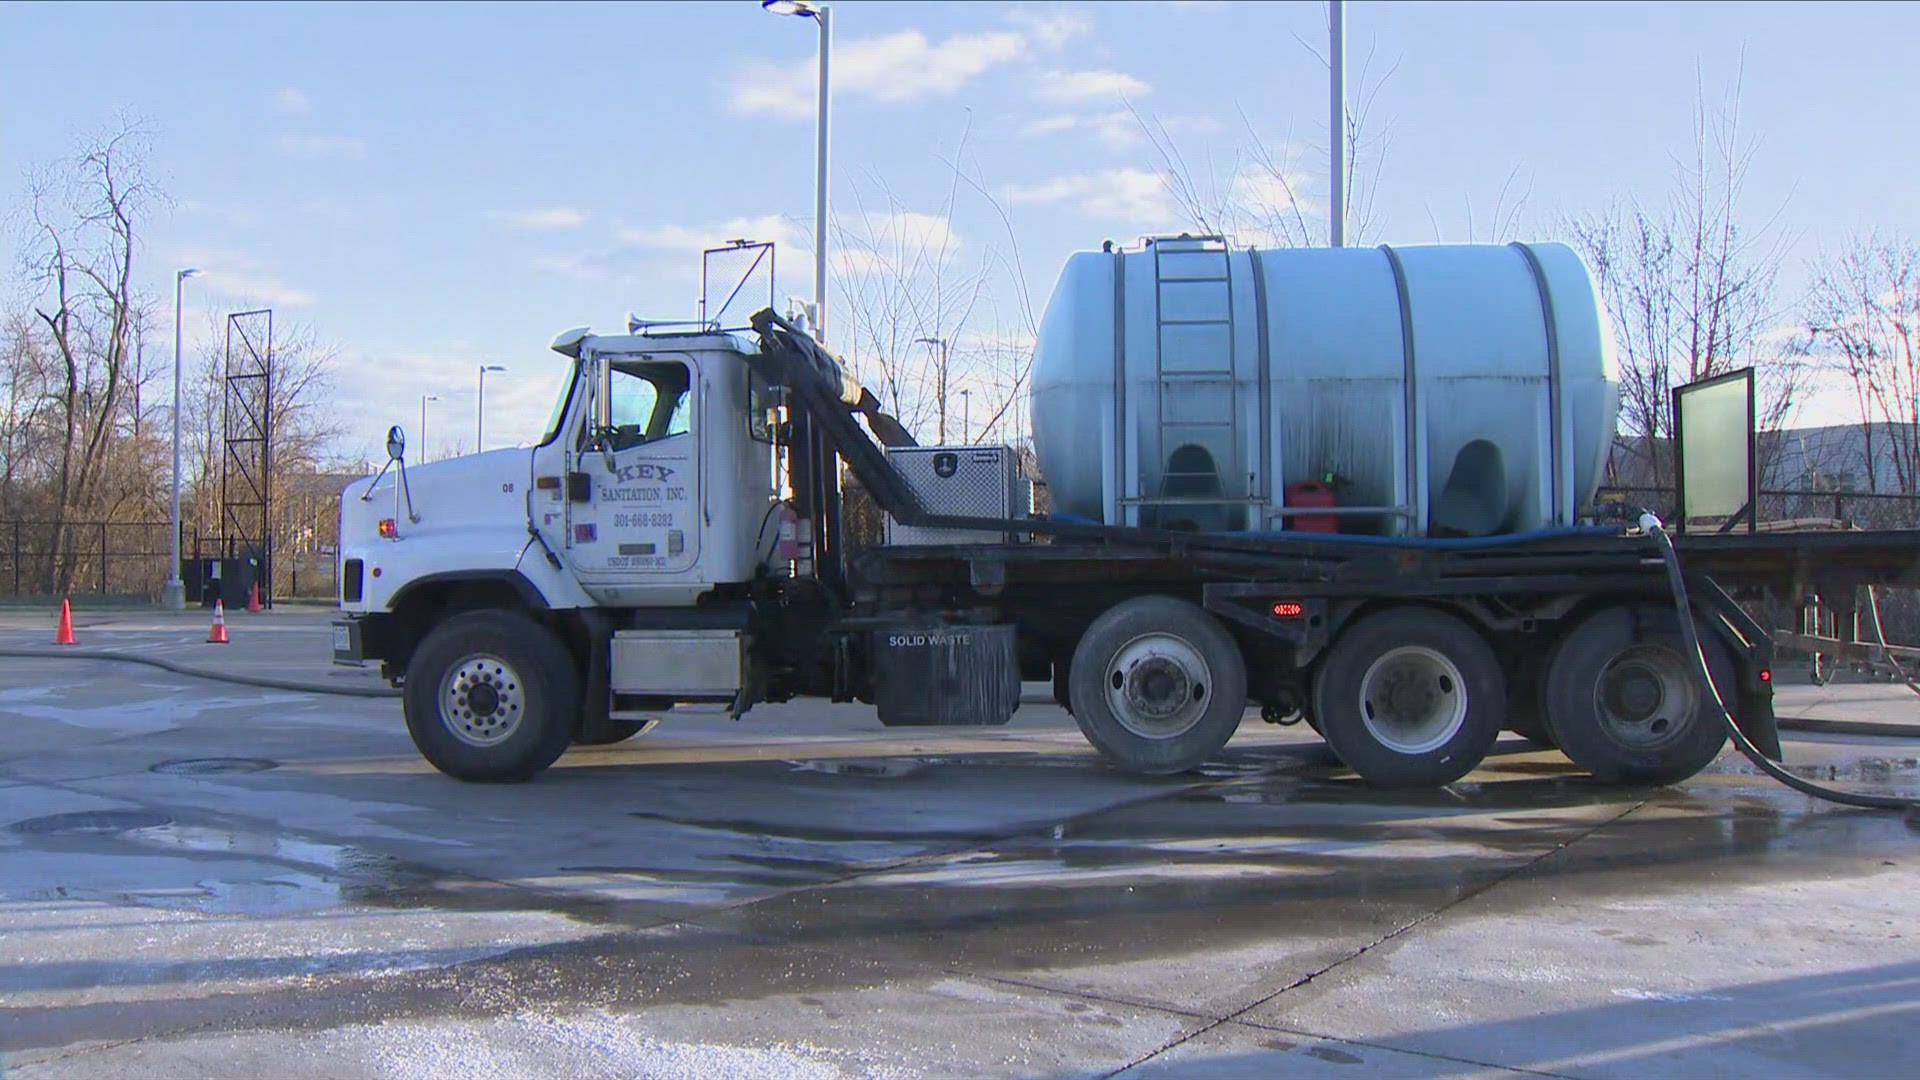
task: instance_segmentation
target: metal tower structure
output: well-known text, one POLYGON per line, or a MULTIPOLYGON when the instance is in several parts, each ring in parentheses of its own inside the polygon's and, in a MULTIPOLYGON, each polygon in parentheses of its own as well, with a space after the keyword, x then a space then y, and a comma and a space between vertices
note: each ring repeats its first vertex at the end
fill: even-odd
POLYGON ((227 319, 224 370, 223 430, 224 442, 221 479, 221 531, 227 559, 253 559, 263 603, 271 603, 272 584, 271 481, 273 420, 273 322, 271 308, 229 314, 227 319))

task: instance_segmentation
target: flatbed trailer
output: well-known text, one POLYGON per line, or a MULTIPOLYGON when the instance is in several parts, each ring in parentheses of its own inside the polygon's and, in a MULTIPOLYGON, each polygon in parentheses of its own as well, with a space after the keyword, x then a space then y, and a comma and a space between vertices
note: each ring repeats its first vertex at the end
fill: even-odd
MULTIPOLYGON (((1626 521, 1471 539, 1419 539, 1320 533, 1196 533, 1039 518, 962 516, 931 510, 888 458, 901 435, 822 348, 769 311, 754 317, 760 349, 719 355, 781 393, 785 500, 805 552, 783 568, 707 589, 689 604, 554 604, 533 577, 502 585, 469 571, 425 573, 344 631, 344 660, 377 659, 404 689, 415 743, 442 770, 467 779, 524 779, 542 770, 571 742, 605 742, 644 731, 674 702, 726 700, 737 717, 756 704, 805 697, 873 702, 882 724, 997 724, 1012 717, 1023 681, 1048 681, 1088 738, 1117 767, 1146 774, 1185 771, 1218 752, 1253 705, 1271 722, 1308 722, 1362 778, 1392 787, 1446 784, 1474 768, 1505 729, 1553 746, 1604 780, 1660 783, 1690 776, 1718 756, 1727 737, 1688 656, 1664 560, 1626 521), (841 490, 850 473, 896 525, 977 535, 982 542, 850 547, 841 490), (492 690, 474 697, 468 682, 528 667, 550 671, 515 683, 555 687, 546 703, 515 697, 520 719, 496 722, 492 690), (447 737, 463 725, 487 738, 447 737)), ((1708 668, 1739 729, 1767 755, 1780 753, 1771 704, 1772 635, 1738 601, 1765 594, 1785 601, 1867 585, 1920 585, 1920 530, 1679 535, 1676 539, 1708 668)), ((644 356, 695 345, 666 338, 618 345, 644 356)), ((534 522, 530 557, 563 568, 534 522)), ((579 386, 607 375, 582 368, 579 386)))

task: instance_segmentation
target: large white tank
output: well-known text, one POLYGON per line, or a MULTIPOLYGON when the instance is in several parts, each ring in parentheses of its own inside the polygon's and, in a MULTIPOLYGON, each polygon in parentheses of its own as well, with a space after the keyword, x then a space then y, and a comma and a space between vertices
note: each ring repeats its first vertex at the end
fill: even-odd
POLYGON ((1619 381, 1609 323, 1587 269, 1570 247, 1551 244, 1252 250, 1184 237, 1149 241, 1140 249, 1077 253, 1069 259, 1047 308, 1036 347, 1031 410, 1036 452, 1056 512, 1109 523, 1232 531, 1295 528, 1282 511, 1288 485, 1334 477, 1342 531, 1395 535, 1483 535, 1573 524, 1593 496, 1615 427, 1619 381))

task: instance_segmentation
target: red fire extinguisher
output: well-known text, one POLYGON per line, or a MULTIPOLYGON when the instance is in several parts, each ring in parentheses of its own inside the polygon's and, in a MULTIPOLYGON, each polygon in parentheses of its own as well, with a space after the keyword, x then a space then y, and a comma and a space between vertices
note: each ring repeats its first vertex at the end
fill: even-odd
POLYGON ((800 558, 800 550, 798 530, 799 518, 791 503, 781 502, 775 511, 777 523, 775 554, 777 562, 790 563, 800 558))

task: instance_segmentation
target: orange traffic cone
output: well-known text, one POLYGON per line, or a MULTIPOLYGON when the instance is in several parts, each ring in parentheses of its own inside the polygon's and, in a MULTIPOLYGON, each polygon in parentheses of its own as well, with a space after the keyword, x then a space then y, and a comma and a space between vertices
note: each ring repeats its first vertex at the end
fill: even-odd
POLYGON ((259 613, 262 609, 259 586, 256 581, 251 587, 246 608, 249 613, 259 613))
POLYGON ((224 620, 224 608, 221 600, 216 599, 212 624, 207 642, 217 644, 229 644, 229 639, 227 630, 224 620))
POLYGON ((77 644, 74 635, 71 610, 69 600, 63 598, 55 642, 56 645, 69 646, 77 644))

